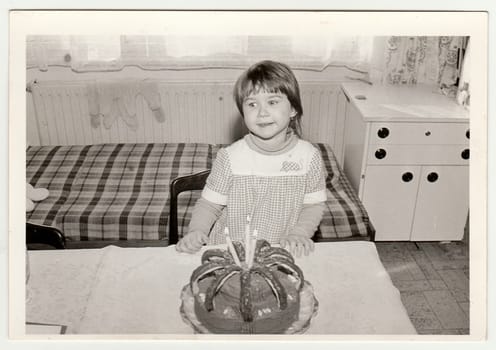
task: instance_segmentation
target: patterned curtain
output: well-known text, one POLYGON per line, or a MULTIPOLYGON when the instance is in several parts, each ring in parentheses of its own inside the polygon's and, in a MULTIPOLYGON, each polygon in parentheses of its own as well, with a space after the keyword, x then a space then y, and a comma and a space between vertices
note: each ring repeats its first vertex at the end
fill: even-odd
POLYGON ((436 84, 440 87, 449 89, 455 86, 458 82, 461 60, 460 54, 466 39, 465 37, 444 36, 434 37, 422 36, 410 37, 390 36, 386 42, 385 57, 385 65, 383 81, 392 84, 408 84, 425 83, 436 84))

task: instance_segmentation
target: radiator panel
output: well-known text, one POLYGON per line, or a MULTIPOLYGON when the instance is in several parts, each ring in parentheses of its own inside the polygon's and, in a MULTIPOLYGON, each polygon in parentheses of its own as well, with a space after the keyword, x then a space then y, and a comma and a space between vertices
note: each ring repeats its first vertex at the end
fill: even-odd
MULTIPOLYGON (((32 84, 32 93, 28 94, 28 113, 33 114, 28 116, 28 145, 78 145, 102 143, 196 142, 201 143, 230 143, 241 137, 246 132, 232 97, 232 83, 212 82, 193 83, 189 82, 158 82, 161 104, 165 114, 165 123, 158 123, 141 94, 136 96, 136 116, 138 123, 138 130, 132 130, 121 118, 117 118, 108 130, 103 124, 96 128, 92 127, 90 120, 86 82, 72 82, 53 81, 32 84)), ((336 136, 342 134, 342 124, 339 119, 343 117, 338 114, 338 101, 339 83, 300 83, 304 115, 302 120, 303 136, 310 141, 327 143, 340 151, 340 146, 335 144, 336 136)))

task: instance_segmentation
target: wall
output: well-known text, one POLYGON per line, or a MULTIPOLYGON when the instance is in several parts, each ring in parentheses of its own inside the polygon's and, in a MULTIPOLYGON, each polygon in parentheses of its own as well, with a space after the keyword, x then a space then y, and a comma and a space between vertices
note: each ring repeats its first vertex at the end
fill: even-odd
MULTIPOLYGON (((27 69, 27 84, 38 81, 32 93, 27 93, 27 139, 29 145, 48 145, 85 144, 111 142, 190 142, 229 143, 240 137, 246 132, 232 99, 232 87, 241 70, 235 69, 206 69, 191 71, 145 71, 131 66, 119 72, 93 73, 76 73, 67 68, 51 67, 46 73, 35 69, 27 69), (124 80, 138 80, 151 79, 158 82, 162 104, 165 114, 165 123, 159 123, 153 116, 145 101, 139 95, 136 99, 138 127, 135 131, 130 129, 123 120, 119 119, 108 129, 101 125, 97 128, 91 127, 86 90, 87 83, 93 81, 119 81, 124 80)), ((310 141, 329 143, 333 148, 339 160, 341 156, 344 121, 344 105, 340 100, 340 83, 352 77, 362 77, 359 73, 352 72, 344 68, 330 67, 321 72, 294 71, 300 83, 304 110, 303 125, 304 137, 310 141)))

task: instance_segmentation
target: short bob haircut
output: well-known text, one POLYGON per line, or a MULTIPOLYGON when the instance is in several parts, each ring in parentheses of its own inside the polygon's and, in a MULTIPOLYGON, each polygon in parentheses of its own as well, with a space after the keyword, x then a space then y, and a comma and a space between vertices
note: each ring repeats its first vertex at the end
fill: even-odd
POLYGON ((235 84, 233 93, 235 102, 240 113, 243 117, 243 103, 246 98, 252 94, 260 92, 281 93, 285 95, 296 112, 295 116, 291 118, 289 126, 297 136, 301 137, 301 119, 303 115, 303 111, 300 94, 299 85, 291 69, 286 64, 269 60, 265 60, 257 63, 248 68, 238 79, 235 84))

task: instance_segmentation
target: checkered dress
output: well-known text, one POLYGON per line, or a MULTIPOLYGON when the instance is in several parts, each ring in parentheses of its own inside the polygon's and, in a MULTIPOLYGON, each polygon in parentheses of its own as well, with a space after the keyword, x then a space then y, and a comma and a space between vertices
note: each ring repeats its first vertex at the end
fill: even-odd
POLYGON ((209 201, 226 206, 219 220, 215 223, 210 235, 210 244, 216 244, 225 243, 224 228, 228 227, 232 239, 243 241, 247 222, 247 215, 251 217, 250 230, 258 229, 258 238, 266 239, 271 243, 279 243, 281 237, 287 235, 296 224, 303 205, 326 201, 326 171, 319 151, 311 143, 301 140, 289 145, 288 149, 273 155, 262 154, 251 148, 245 137, 226 148, 219 150, 202 196, 209 201))

